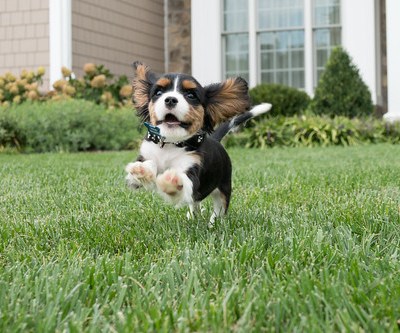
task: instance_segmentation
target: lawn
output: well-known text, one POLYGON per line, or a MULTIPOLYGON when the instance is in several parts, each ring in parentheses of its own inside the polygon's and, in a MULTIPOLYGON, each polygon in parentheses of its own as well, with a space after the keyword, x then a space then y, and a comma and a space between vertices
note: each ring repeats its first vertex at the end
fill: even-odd
POLYGON ((12 155, 0 154, 0 332, 83 332, 199 331, 204 332, 241 331, 319 332, 342 331, 374 331, 397 332, 397 321, 400 315, 400 147, 393 145, 369 145, 371 146, 256 150, 230 149, 234 167, 234 191, 229 214, 212 229, 206 227, 212 204, 206 201, 204 216, 188 222, 185 209, 175 210, 150 193, 129 191, 124 184, 124 165, 136 157, 134 152, 12 155))

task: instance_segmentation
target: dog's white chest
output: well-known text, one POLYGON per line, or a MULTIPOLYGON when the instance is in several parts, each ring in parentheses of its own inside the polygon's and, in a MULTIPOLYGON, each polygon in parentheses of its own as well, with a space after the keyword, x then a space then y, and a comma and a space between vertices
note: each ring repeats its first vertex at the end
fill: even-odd
POLYGON ((163 173, 166 170, 172 168, 184 172, 191 168, 194 165, 199 163, 199 159, 198 155, 188 152, 183 148, 175 147, 177 146, 170 144, 166 144, 162 149, 160 146, 149 141, 144 141, 141 146, 140 153, 145 160, 151 160, 155 162, 157 167, 157 174, 163 173))

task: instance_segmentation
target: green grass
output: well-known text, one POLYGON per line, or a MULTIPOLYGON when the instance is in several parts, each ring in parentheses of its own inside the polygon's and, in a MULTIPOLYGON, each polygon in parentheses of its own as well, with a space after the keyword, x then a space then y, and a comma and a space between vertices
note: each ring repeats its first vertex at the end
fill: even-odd
POLYGON ((234 192, 229 215, 212 229, 206 228, 211 206, 207 201, 205 216, 187 222, 185 210, 175 210, 150 193, 129 191, 124 184, 124 165, 136 157, 134 152, 22 155, 0 155, 0 332, 83 332, 195 331, 208 332, 233 331, 327 332, 334 331, 398 331, 396 322, 400 317, 400 168, 399 147, 394 145, 373 145, 347 148, 279 149, 261 150, 230 149, 234 167, 234 192))

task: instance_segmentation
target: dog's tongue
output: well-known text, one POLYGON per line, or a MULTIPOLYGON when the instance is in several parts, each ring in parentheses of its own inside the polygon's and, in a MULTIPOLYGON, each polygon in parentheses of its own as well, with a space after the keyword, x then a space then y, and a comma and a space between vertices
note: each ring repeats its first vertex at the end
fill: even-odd
POLYGON ((171 114, 167 114, 165 117, 164 122, 168 124, 169 125, 179 125, 181 123, 175 116, 171 114))

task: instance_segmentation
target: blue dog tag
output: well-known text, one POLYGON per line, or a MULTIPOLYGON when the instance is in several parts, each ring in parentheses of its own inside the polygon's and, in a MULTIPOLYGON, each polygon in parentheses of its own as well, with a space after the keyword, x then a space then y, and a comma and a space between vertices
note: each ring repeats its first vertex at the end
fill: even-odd
POLYGON ((150 134, 158 136, 160 136, 160 129, 157 127, 150 124, 151 123, 144 122, 144 124, 147 128, 150 134))
POLYGON ((150 124, 146 122, 144 122, 144 125, 147 127, 148 131, 148 136, 147 134, 148 139, 152 141, 157 144, 159 144, 161 148, 163 148, 165 144, 165 137, 161 136, 160 133, 160 128, 157 127, 150 124))

